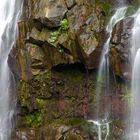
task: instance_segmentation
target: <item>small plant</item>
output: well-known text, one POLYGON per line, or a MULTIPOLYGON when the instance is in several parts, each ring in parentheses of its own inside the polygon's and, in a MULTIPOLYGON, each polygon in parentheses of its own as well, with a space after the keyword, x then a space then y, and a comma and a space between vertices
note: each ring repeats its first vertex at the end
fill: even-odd
POLYGON ((51 33, 50 43, 52 43, 56 42, 60 34, 60 31, 59 30, 51 33))
POLYGON ((61 21, 61 28, 60 26, 61 31, 67 31, 69 28, 69 24, 67 19, 65 19, 61 21))
POLYGON ((40 126, 41 126, 43 118, 41 114, 39 113, 32 113, 34 114, 30 114, 25 117, 25 123, 29 126, 35 128, 39 127, 40 126))
POLYGON ((50 40, 49 38, 50 43, 55 43, 58 39, 61 34, 69 29, 69 23, 67 19, 63 19, 60 24, 61 25, 58 30, 51 33, 50 36, 50 40))

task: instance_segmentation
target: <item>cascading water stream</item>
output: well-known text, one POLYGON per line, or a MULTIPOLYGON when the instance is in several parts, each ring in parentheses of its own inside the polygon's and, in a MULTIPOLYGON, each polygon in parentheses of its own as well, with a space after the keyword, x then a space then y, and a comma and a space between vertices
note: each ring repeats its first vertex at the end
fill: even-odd
MULTIPOLYGON (((108 25, 107 26, 106 31, 109 33, 109 37, 104 46, 103 49, 100 62, 99 67, 98 75, 97 80, 97 90, 96 88, 97 101, 99 101, 101 96, 107 95, 109 91, 109 89, 108 89, 110 84, 109 81, 110 83, 109 68, 109 58, 108 54, 110 47, 110 39, 111 41, 113 27, 114 27, 116 23, 123 19, 125 16, 125 15, 127 8, 125 7, 121 8, 119 8, 112 17, 108 25), (103 91, 101 86, 102 82, 101 84, 102 81, 105 86, 105 90, 103 91), (103 93, 104 91, 104 95, 103 93)), ((97 114, 98 116, 96 117, 100 118, 99 114, 101 114, 98 112, 101 112, 101 108, 97 109, 97 114)), ((107 118, 108 108, 107 109, 105 112, 107 113, 105 113, 106 115, 102 117, 104 118, 107 118)), ((98 105, 96 106, 99 107, 100 107, 100 104, 98 105)))
POLYGON ((11 131, 12 127, 12 119, 14 112, 14 106, 11 106, 11 102, 10 97, 11 96, 9 90, 10 92, 10 85, 11 87, 10 78, 10 68, 9 70, 7 59, 8 61, 8 56, 12 47, 14 46, 16 40, 17 34, 17 23, 21 14, 22 4, 22 0, 2 0, 0 4, 0 140, 9 140, 10 138, 11 131))
POLYGON ((131 89, 132 95, 132 101, 130 119, 130 125, 128 129, 130 129, 129 134, 129 140, 140 140, 140 9, 139 9, 134 16, 134 25, 132 31, 132 47, 131 51, 132 59, 132 85, 131 89))
POLYGON ((106 140, 109 134, 110 129, 109 126, 110 121, 109 118, 110 113, 111 103, 108 103, 102 104, 102 98, 105 97, 109 96, 110 77, 109 76, 109 57, 108 55, 110 47, 110 42, 112 35, 113 28, 115 25, 117 23, 125 17, 125 12, 126 14, 127 7, 121 7, 123 8, 118 8, 108 24, 106 30, 109 34, 109 37, 104 46, 103 49, 101 56, 98 73, 97 82, 96 95, 95 99, 96 103, 96 111, 94 115, 96 115, 96 121, 91 120, 88 122, 91 122, 98 127, 98 140, 102 140, 102 126, 104 126, 106 130, 106 136, 103 138, 106 140))

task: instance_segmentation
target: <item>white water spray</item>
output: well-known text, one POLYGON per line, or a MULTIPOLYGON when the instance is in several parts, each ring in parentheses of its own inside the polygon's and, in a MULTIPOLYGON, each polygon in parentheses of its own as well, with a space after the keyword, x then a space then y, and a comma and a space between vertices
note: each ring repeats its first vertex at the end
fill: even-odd
POLYGON ((22 1, 23 0, 2 0, 0 3, 0 140, 9 140, 10 138, 11 131, 12 127, 12 119, 14 112, 14 107, 9 105, 11 104, 10 96, 13 96, 9 94, 10 87, 10 72, 7 61, 8 60, 8 56, 12 47, 14 46, 16 40, 17 30, 17 23, 19 19, 21 13, 22 1))
POLYGON ((94 124, 93 125, 97 127, 98 135, 98 140, 102 140, 103 135, 102 130, 103 132, 103 128, 106 129, 106 133, 104 137, 104 140, 108 140, 107 139, 110 133, 110 123, 112 122, 106 122, 106 120, 101 120, 101 122, 97 121, 89 120, 87 121, 94 124))

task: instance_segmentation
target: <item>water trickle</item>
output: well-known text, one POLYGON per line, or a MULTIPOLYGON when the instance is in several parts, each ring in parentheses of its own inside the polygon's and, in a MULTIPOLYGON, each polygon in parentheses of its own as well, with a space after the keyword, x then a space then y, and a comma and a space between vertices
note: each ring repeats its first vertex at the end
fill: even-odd
POLYGON ((131 90, 132 94, 132 103, 131 107, 130 122, 130 127, 129 125, 130 130, 129 134, 130 140, 140 140, 140 9, 139 9, 134 16, 135 22, 134 20, 134 25, 132 31, 132 47, 131 51, 132 57, 132 86, 131 90))
POLYGON ((100 120, 95 121, 93 120, 89 120, 88 122, 92 123, 93 126, 97 127, 98 136, 98 140, 103 140, 101 139, 106 140, 107 140, 108 137, 110 132, 110 123, 112 123, 105 120, 102 120, 98 121, 100 120), (103 132, 104 130, 104 134, 103 132))
POLYGON ((8 61, 8 56, 12 47, 14 46, 16 40, 17 30, 17 23, 19 19, 21 13, 22 1, 23 0, 2 0, 0 4, 0 140, 9 140, 10 138, 11 131, 12 127, 12 120, 11 122, 14 112, 14 106, 12 106, 10 105, 11 101, 10 100, 10 96, 13 96, 9 94, 10 87, 10 70, 8 66, 7 59, 8 61))
POLYGON ((110 78, 109 75, 109 58, 108 54, 110 47, 110 39, 111 41, 113 27, 114 27, 116 23, 123 19, 125 16, 125 15, 127 8, 125 7, 122 8, 119 8, 112 17, 108 25, 107 26, 106 30, 109 34, 109 37, 104 46, 101 57, 99 68, 97 82, 96 96, 98 103, 97 108, 98 106, 97 111, 97 117, 100 118, 100 117, 104 119, 107 119, 109 117, 108 114, 110 112, 109 110, 109 106, 107 106, 103 113, 103 116, 100 116, 100 113, 102 109, 100 105, 99 99, 100 100, 102 96, 107 96, 109 93, 110 78), (102 90, 102 85, 101 85, 102 83, 105 88, 103 89, 102 90))
POLYGON ((101 126, 105 124, 105 125, 107 129, 106 140, 109 134, 109 129, 110 115, 111 109, 110 92, 110 87, 109 64, 109 55, 108 55, 110 47, 110 42, 112 35, 113 28, 115 25, 117 23, 125 17, 125 12, 126 14, 127 7, 121 7, 123 8, 118 8, 115 13, 112 17, 106 28, 106 30, 109 34, 109 37, 104 45, 103 50, 101 56, 98 73, 97 82, 96 95, 95 99, 96 105, 96 109, 95 113, 96 117, 96 121, 93 121, 93 124, 98 126, 98 140, 102 140, 102 137, 101 126), (105 102, 103 101, 106 100, 105 102), (106 123, 103 123, 104 122, 106 123))

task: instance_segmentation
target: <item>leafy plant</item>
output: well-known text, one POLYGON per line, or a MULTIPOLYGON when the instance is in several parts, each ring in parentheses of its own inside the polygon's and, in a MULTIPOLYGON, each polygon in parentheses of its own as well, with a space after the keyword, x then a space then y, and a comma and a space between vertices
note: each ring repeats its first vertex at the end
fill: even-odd
POLYGON ((49 38, 50 43, 55 43, 58 39, 61 34, 69 29, 69 23, 67 19, 63 19, 60 24, 61 25, 58 30, 51 33, 50 36, 50 40, 49 38))
POLYGON ((67 19, 63 19, 61 22, 61 28, 60 26, 61 30, 62 31, 67 31, 69 28, 69 24, 67 19))
POLYGON ((52 43, 56 42, 60 34, 60 31, 59 30, 51 33, 50 43, 52 43))
POLYGON ((30 114, 25 117, 25 123, 29 126, 35 128, 39 127, 40 126, 41 126, 43 118, 43 117, 40 113, 36 112, 37 113, 30 114))

